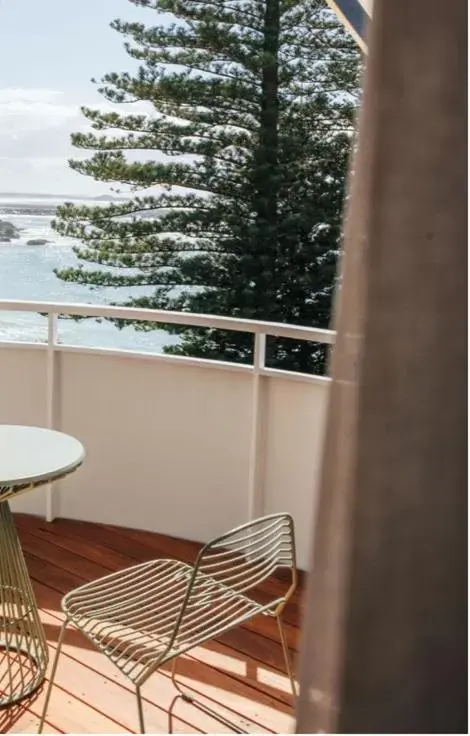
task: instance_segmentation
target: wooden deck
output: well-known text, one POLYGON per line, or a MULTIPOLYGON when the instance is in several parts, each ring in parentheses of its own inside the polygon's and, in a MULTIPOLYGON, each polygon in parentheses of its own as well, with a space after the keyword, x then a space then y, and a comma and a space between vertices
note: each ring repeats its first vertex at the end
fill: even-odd
MULTIPOLYGON (((61 596, 72 588, 110 572, 156 557, 171 557, 192 561, 199 546, 194 543, 145 532, 69 520, 58 520, 49 524, 35 517, 16 515, 16 520, 49 644, 52 660, 63 616, 60 609, 61 596)), ((224 713, 244 730, 256 733, 292 732, 293 722, 292 701, 274 620, 261 616, 181 658, 178 669, 182 681, 212 707, 224 713)), ((137 731, 137 709, 131 683, 77 631, 71 630, 67 634, 48 713, 46 733, 133 733, 137 731)), ((168 733, 168 709, 175 694, 168 672, 162 671, 153 676, 143 688, 147 732, 168 733)), ((43 687, 32 698, 13 708, 0 711, 0 733, 35 733, 45 696, 43 687)), ((231 733, 229 729, 191 705, 179 700, 175 708, 174 733, 231 733)), ((295 662, 298 645, 302 593, 298 590, 285 612, 286 632, 295 662)), ((264 583, 266 592, 271 592, 280 584, 276 578, 264 583)))

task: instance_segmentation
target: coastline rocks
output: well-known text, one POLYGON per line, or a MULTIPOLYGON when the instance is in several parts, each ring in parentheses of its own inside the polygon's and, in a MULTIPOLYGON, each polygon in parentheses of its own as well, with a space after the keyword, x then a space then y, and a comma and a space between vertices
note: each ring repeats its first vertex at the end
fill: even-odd
POLYGON ((26 245, 35 246, 45 245, 51 241, 46 240, 48 239, 43 239, 40 238, 36 239, 31 239, 26 242, 26 245))
POLYGON ((18 229, 11 223, 0 219, 0 242, 9 242, 13 239, 17 239, 20 237, 20 233, 18 229))

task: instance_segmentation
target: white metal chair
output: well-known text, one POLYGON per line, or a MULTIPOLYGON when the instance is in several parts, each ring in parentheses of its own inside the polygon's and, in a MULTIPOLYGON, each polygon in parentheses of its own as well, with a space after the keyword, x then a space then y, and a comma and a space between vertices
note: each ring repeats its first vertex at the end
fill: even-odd
POLYGON ((134 566, 79 587, 66 595, 61 602, 66 617, 59 638, 39 729, 42 733, 65 631, 68 624, 75 626, 132 681, 136 689, 140 733, 145 733, 141 686, 162 664, 172 661, 172 679, 178 693, 173 702, 182 697, 240 733, 239 728, 183 690, 176 678, 176 661, 181 654, 218 636, 259 614, 276 618, 287 671, 295 699, 296 691, 281 615, 297 584, 297 576, 293 520, 288 514, 276 514, 257 519, 241 526, 206 544, 199 553, 194 565, 170 559, 159 559, 134 566), (256 601, 256 588, 281 567, 290 572, 284 593, 278 596, 263 596, 263 602, 256 601))

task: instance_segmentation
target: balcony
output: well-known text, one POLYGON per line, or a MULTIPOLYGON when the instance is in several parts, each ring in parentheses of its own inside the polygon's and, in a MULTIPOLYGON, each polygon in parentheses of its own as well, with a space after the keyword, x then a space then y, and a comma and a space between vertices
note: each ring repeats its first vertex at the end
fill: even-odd
MULTIPOLYGON (((152 311, 82 305, 0 302, 0 310, 47 314, 47 341, 43 343, 7 342, 0 343, 0 423, 25 424, 51 427, 75 436, 85 445, 87 455, 83 467, 69 478, 20 496, 12 503, 52 652, 61 623, 60 597, 84 581, 139 561, 164 555, 192 561, 199 544, 255 516, 282 511, 290 512, 295 520, 299 569, 307 568, 329 383, 328 378, 278 371, 265 366, 265 340, 275 336, 332 344, 333 332, 290 326, 187 314, 164 314, 164 321, 252 333, 254 344, 254 365, 240 365, 130 351, 62 344, 59 315, 162 321, 163 315, 152 311)), ((285 732, 292 728, 292 708, 274 621, 262 617, 195 651, 183 660, 182 675, 188 685, 235 716, 242 729, 254 732, 285 732)), ((66 640, 65 658, 60 667, 48 718, 48 732, 124 732, 136 729, 136 708, 131 688, 105 657, 90 648, 79 634, 71 632, 66 640)), ((175 692, 165 672, 154 677, 145 690, 149 732, 168 732, 168 709, 175 692)), ((20 732, 35 731, 44 695, 41 689, 37 696, 2 714, 2 731, 20 732)), ((174 729, 183 732, 221 732, 222 725, 183 702, 176 705, 174 729)), ((286 614, 289 646, 296 651, 302 598, 300 591, 286 614)))

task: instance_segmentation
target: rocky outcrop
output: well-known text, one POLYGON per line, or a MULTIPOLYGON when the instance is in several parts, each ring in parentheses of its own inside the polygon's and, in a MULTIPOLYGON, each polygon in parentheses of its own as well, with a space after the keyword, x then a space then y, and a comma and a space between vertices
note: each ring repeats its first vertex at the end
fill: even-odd
POLYGON ((18 229, 11 223, 0 219, 0 242, 9 242, 14 239, 18 239, 20 237, 20 233, 18 229))
POLYGON ((43 239, 39 238, 37 239, 31 239, 26 242, 26 245, 37 246, 44 245, 50 242, 46 239, 43 239))

